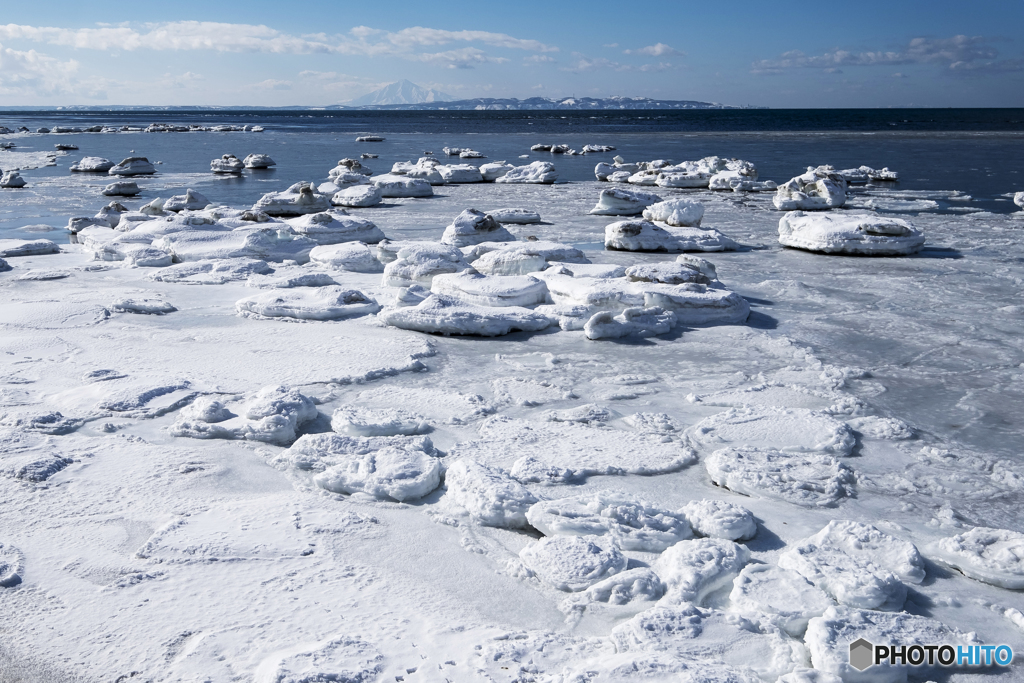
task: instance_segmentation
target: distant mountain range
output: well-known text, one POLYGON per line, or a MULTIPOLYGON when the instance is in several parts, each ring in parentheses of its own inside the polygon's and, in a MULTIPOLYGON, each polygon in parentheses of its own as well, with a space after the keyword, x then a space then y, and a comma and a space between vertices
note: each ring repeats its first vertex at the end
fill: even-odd
POLYGON ((397 105, 413 105, 427 103, 433 103, 453 100, 452 96, 437 90, 423 88, 407 80, 403 80, 389 85, 346 103, 350 107, 386 106, 397 105))

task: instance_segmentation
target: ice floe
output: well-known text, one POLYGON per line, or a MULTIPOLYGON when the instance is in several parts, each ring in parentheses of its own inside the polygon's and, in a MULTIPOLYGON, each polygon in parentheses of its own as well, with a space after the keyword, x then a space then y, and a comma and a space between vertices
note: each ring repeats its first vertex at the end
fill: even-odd
POLYGON ((485 242, 463 250, 475 270, 488 275, 521 275, 545 270, 551 263, 566 264, 586 264, 590 262, 581 250, 565 244, 537 240, 524 242, 485 242))
POLYGON ((539 213, 533 210, 522 208, 505 208, 488 211, 487 213, 499 223, 514 224, 532 224, 541 222, 541 217, 539 213))
POLYGON ((813 537, 791 545, 778 557, 779 568, 795 571, 836 600, 839 604, 857 608, 890 611, 902 610, 907 594, 907 588, 892 572, 871 562, 869 553, 850 554, 825 540, 823 543, 813 537))
POLYGON ((421 450, 402 448, 395 446, 386 446, 380 449, 349 457, 339 464, 329 467, 314 477, 315 485, 335 493, 362 493, 378 498, 387 498, 399 501, 421 498, 436 489, 440 483, 440 464, 438 459, 421 450))
POLYGON ((746 548, 728 540, 708 538, 679 541, 665 550, 652 567, 668 587, 667 597, 674 602, 688 602, 699 606, 712 594, 731 586, 733 580, 750 560, 750 553, 746 548))
POLYGON ((506 174, 514 168, 512 165, 501 162, 483 164, 479 168, 480 172, 483 178, 484 182, 494 182, 506 174))
POLYGON ((653 252, 673 252, 696 251, 710 252, 738 249, 738 244, 717 230, 703 228, 675 228, 670 231, 647 220, 626 220, 609 224, 605 229, 605 248, 611 250, 653 252))
POLYGON ((677 512, 686 517, 695 532, 701 536, 736 541, 745 541, 753 538, 757 532, 757 526, 751 512, 743 507, 726 501, 703 499, 689 502, 677 512))
POLYGON ((34 240, 0 239, 0 258, 9 258, 14 257, 43 255, 60 253, 60 247, 55 243, 49 240, 41 239, 34 240))
POLYGON ((20 176, 19 172, 12 170, 0 174, 0 188, 16 189, 25 187, 27 183, 26 183, 25 179, 20 176))
POLYGON ((478 167, 467 164, 457 164, 455 165, 440 165, 434 168, 446 183, 451 184, 457 184, 476 183, 483 182, 483 176, 478 167))
POLYGON ((644 209, 642 217, 648 220, 661 222, 674 227, 700 227, 704 214, 704 206, 698 202, 683 198, 674 198, 653 204, 644 209))
POLYGON ((541 161, 535 161, 528 165, 512 168, 494 181, 503 184, 553 184, 557 179, 558 175, 553 163, 541 161))
POLYGON ((830 455, 809 453, 805 454, 766 449, 741 447, 721 449, 711 454, 704 463, 713 483, 735 492, 753 497, 780 500, 807 507, 827 507, 835 505, 854 493, 855 475, 849 467, 830 455))
POLYGON ((446 227, 441 239, 442 244, 454 246, 459 248, 476 245, 485 242, 509 242, 515 240, 514 236, 503 227, 491 216, 475 209, 465 209, 451 224, 446 227))
POLYGON ((315 241, 289 231, 270 228, 253 228, 233 231, 219 231, 199 230, 174 232, 155 239, 152 245, 172 253, 177 261, 190 261, 237 258, 254 258, 277 262, 292 260, 302 263, 308 262, 310 251, 318 245, 315 241))
POLYGON ((841 207, 845 204, 847 196, 846 192, 847 186, 845 179, 830 166, 820 166, 816 168, 808 167, 807 172, 779 186, 773 199, 774 206, 778 209, 786 211, 803 210, 823 210, 841 207))
POLYGON ((426 242, 411 242, 405 243, 383 242, 378 244, 378 260, 385 264, 382 285, 396 287, 408 287, 414 285, 430 286, 435 276, 443 274, 459 273, 470 268, 469 263, 464 260, 463 253, 455 247, 426 242), (387 259, 393 255, 394 259, 387 259))
POLYGON ((176 212, 184 210, 200 210, 205 208, 211 204, 210 200, 200 193, 191 189, 187 189, 184 195, 176 195, 171 197, 163 203, 163 210, 176 212))
POLYGON ((280 192, 271 192, 263 195, 252 208, 255 210, 262 211, 271 216, 295 216, 326 211, 330 208, 331 198, 325 195, 316 193, 314 185, 307 182, 299 182, 280 192))
POLYGON ((11 545, 0 542, 0 588, 7 588, 15 586, 21 583, 23 579, 22 575, 24 572, 24 556, 20 550, 11 545))
POLYGON ((820 616, 835 603, 827 594, 796 572, 767 564, 751 564, 746 566, 734 580, 729 599, 729 610, 754 617, 764 614, 769 615, 772 622, 794 637, 802 637, 811 618, 820 616))
POLYGON ((630 336, 641 337, 657 336, 668 333, 679 322, 674 312, 665 310, 660 307, 647 308, 635 307, 625 309, 618 313, 610 311, 602 311, 594 314, 584 325, 584 331, 587 338, 592 340, 601 339, 612 339, 630 336))
POLYGON ((392 408, 373 409, 354 405, 342 405, 335 410, 331 418, 332 429, 336 432, 353 436, 408 436, 428 433, 433 429, 423 416, 400 409, 392 408))
POLYGON ((925 236, 904 220, 881 217, 875 214, 846 212, 842 213, 812 214, 794 210, 782 217, 779 224, 779 242, 786 246, 824 253, 887 256, 906 255, 918 252, 925 243, 925 236))
POLYGON ((963 533, 940 540, 932 546, 931 550, 940 561, 959 570, 968 577, 993 585, 1015 590, 1024 589, 1024 533, 1010 530, 980 527, 974 527, 963 533))
POLYGON ((69 170, 73 172, 98 173, 106 173, 114 166, 114 162, 101 157, 97 157, 87 156, 69 166, 69 170))
POLYGON ((106 185, 101 193, 106 196, 134 196, 140 193, 141 190, 135 181, 120 181, 106 185))
POLYGON ((856 442, 853 432, 846 424, 823 412, 803 409, 790 409, 771 406, 751 406, 742 408, 734 408, 706 418, 689 430, 690 437, 705 446, 732 444, 796 452, 819 452, 843 456, 850 454, 856 442))
POLYGON ((367 184, 368 185, 352 185, 337 192, 332 195, 329 203, 335 206, 339 206, 353 208, 358 208, 375 206, 381 203, 382 199, 381 191, 376 186, 367 184))
POLYGON ((282 290, 268 290, 236 301, 236 310, 242 315, 272 318, 287 318, 322 321, 334 320, 376 313, 380 308, 375 300, 356 290, 346 289, 340 285, 314 288, 298 288, 282 290))
POLYGON ((147 277, 153 281, 174 283, 208 285, 221 285, 231 281, 244 280, 253 275, 266 275, 274 272, 272 267, 263 260, 243 258, 205 260, 176 264, 159 270, 147 277))
POLYGON ((433 277, 431 291, 436 294, 447 295, 469 303, 487 307, 530 306, 544 302, 547 297, 547 288, 544 282, 528 275, 487 275, 467 271, 451 274, 440 274, 433 277))
POLYGON ((156 170, 152 163, 145 157, 127 157, 117 164, 110 167, 107 171, 109 175, 124 176, 151 175, 155 174, 156 170))
POLYGON ((570 592, 578 592, 625 570, 629 560, 615 546, 611 539, 581 537, 577 536, 557 536, 544 538, 523 548, 519 554, 521 560, 542 581, 559 590, 570 592))
MULTIPOLYGON (((518 306, 506 306, 497 308, 472 304, 448 295, 432 293, 416 305, 384 310, 377 317, 385 323, 398 328, 448 336, 455 335, 500 336, 516 331, 540 331, 551 325, 551 320, 546 316, 518 306)), ((385 277, 389 276, 385 268, 385 277)))
POLYGON ((378 273, 383 272, 384 268, 371 249, 360 241, 317 246, 309 254, 310 262, 335 270, 365 273, 378 273))
POLYGON ((356 241, 368 244, 376 244, 385 238, 384 233, 372 222, 366 219, 350 216, 342 210, 332 210, 323 212, 309 214, 286 221, 294 232, 314 240, 320 245, 330 245, 356 241))
POLYGON ((224 154, 221 158, 212 160, 210 164, 211 171, 216 174, 229 175, 240 175, 245 167, 245 164, 235 156, 231 154, 224 154))
POLYGON ((655 194, 620 188, 602 189, 597 206, 590 210, 590 214, 599 215, 630 216, 639 215, 649 206, 663 201, 661 197, 655 194))
POLYGON ((254 169, 265 169, 276 165, 276 162, 266 154, 256 153, 251 153, 244 158, 243 163, 245 168, 254 169))
POLYGON ((925 579, 925 568, 924 561, 914 544, 881 531, 873 525, 847 520, 833 520, 825 527, 807 540, 819 545, 831 545, 850 555, 873 563, 878 566, 890 571, 901 579, 918 585, 925 579))
POLYGON ((513 528, 522 528, 528 526, 527 513, 537 501, 536 497, 525 487, 503 471, 466 458, 460 458, 448 466, 445 476, 447 502, 465 509, 475 521, 486 526, 513 528))
POLYGON ((163 300, 158 299, 146 298, 137 299, 133 298, 122 298, 111 303, 110 307, 114 312, 144 314, 163 315, 179 310, 171 304, 163 300))
POLYGON ((380 192, 382 198, 420 198, 433 196, 433 190, 431 185, 427 180, 403 175, 385 174, 372 178, 371 182, 380 192))

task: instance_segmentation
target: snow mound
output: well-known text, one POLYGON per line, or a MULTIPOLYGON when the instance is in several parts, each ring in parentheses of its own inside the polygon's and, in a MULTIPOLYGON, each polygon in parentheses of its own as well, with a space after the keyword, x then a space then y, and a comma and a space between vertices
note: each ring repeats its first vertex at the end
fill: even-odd
POLYGON ((490 275, 522 275, 544 270, 552 263, 562 263, 585 264, 590 263, 582 251, 574 247, 556 242, 538 241, 532 242, 490 243, 483 243, 467 249, 466 257, 478 272, 490 275))
POLYGON ((431 291, 437 294, 446 295, 474 305, 488 307, 525 307, 543 303, 547 297, 547 288, 544 282, 528 275, 487 275, 466 271, 458 273, 436 275, 432 280, 431 291))
POLYGON ((441 239, 442 244, 461 248, 478 244, 482 242, 510 242, 515 241, 514 237, 492 217, 475 209, 465 209, 445 230, 441 239))
POLYGON ((273 268, 263 260, 240 258, 203 260, 169 266, 147 276, 152 281, 173 283, 209 285, 221 285, 231 281, 245 280, 254 275, 266 275, 274 272, 273 268))
POLYGON ((660 552, 679 541, 691 538, 692 534, 689 523, 683 515, 660 509, 621 492, 611 491, 600 491, 590 494, 535 503, 525 515, 530 524, 547 536, 606 536, 611 538, 617 546, 625 550, 660 552))
POLYGON ((665 310, 660 307, 647 308, 635 307, 626 309, 617 314, 610 311, 604 311, 594 314, 584 326, 585 335, 589 340, 622 338, 628 336, 643 337, 655 336, 668 333, 679 322, 674 312, 665 310))
POLYGON ((253 205, 253 210, 262 211, 271 216, 295 216, 323 212, 330 208, 331 199, 324 195, 316 193, 313 184, 308 182, 299 182, 280 192, 273 192, 265 194, 253 205))
POLYGON ((329 640, 287 649, 288 654, 268 657, 258 665, 255 672, 254 683, 322 683, 326 682, 349 683, 368 683, 377 679, 383 668, 384 658, 371 644, 350 636, 340 636, 329 640))
POLYGON ((716 451, 706 459, 705 465, 713 483, 735 492, 753 497, 780 500, 806 507, 832 507, 845 498, 853 495, 855 478, 852 470, 834 457, 822 454, 800 454, 753 448, 728 448, 716 451))
POLYGON ((24 557, 20 550, 11 545, 0 542, 0 588, 6 588, 15 586, 22 582, 22 575, 24 572, 24 557))
POLYGON ((255 153, 251 153, 244 158, 243 163, 245 168, 254 169, 265 169, 276 165, 276 163, 272 158, 265 154, 255 153))
POLYGON ((487 213, 499 223, 518 224, 531 224, 541 222, 541 217, 539 213, 535 211, 523 208, 505 208, 488 211, 487 213))
POLYGON ((440 483, 440 464, 438 460, 422 451, 391 446, 386 446, 377 450, 349 457, 345 461, 326 469, 314 477, 315 485, 335 493, 364 493, 377 498, 388 498, 399 501, 421 498, 436 489, 440 483))
POLYGON ((915 545, 881 531, 872 525, 848 520, 833 520, 826 527, 806 540, 819 545, 831 545, 850 555, 870 562, 891 572, 903 580, 919 585, 925 579, 925 568, 924 561, 915 545))
POLYGON ((602 189, 597 205, 591 210, 589 214, 598 215, 631 216, 640 215, 648 206, 662 201, 662 198, 655 194, 620 188, 602 189))
POLYGON ((446 497, 448 502, 466 509, 475 520, 485 526, 513 528, 527 527, 527 512, 538 500, 528 489, 499 469, 495 469, 466 458, 461 458, 450 465, 445 473, 446 497))
POLYGON ((773 202, 776 208, 783 211, 806 210, 823 210, 840 207, 845 205, 847 184, 844 178, 830 166, 820 166, 816 168, 808 167, 807 172, 777 187, 773 202))
POLYGON ((779 242, 785 246, 829 254, 848 254, 882 256, 908 255, 918 252, 925 243, 925 236, 904 220, 884 217, 869 213, 811 214, 801 211, 793 211, 782 217, 779 224, 779 242))
POLYGON ((401 175, 385 174, 371 179, 371 183, 379 190, 382 198, 420 198, 433 196, 432 186, 427 180, 401 175))
POLYGON ((846 424, 823 412, 801 409, 790 409, 771 406, 751 406, 731 409, 706 418, 688 430, 688 434, 697 442, 707 447, 719 444, 732 444, 792 452, 822 452, 844 457, 850 454, 856 442, 853 432, 846 424))
POLYGON ((146 157, 130 157, 125 159, 108 169, 108 175, 125 176, 150 175, 156 174, 156 170, 152 163, 150 163, 146 157))
POLYGON ((560 590, 570 592, 581 592, 596 583, 625 570, 629 559, 605 539, 593 539, 576 536, 556 536, 544 538, 521 549, 519 556, 523 563, 536 574, 540 580, 560 590))
POLYGON ((307 320, 334 320, 376 313, 380 308, 376 301, 361 292, 338 286, 328 286, 316 288, 301 288, 282 290, 269 290, 238 300, 235 305, 239 315, 252 315, 271 318, 280 317, 307 320))
POLYGON ((431 294, 417 305, 385 310, 377 316, 385 323, 398 328, 448 336, 457 335, 500 336, 516 331, 534 332, 550 327, 551 321, 548 317, 517 306, 507 306, 499 308, 479 306, 442 294, 431 294))
POLYGON ((342 405, 334 411, 331 422, 332 428, 335 432, 352 436, 381 436, 414 435, 428 433, 432 428, 423 416, 400 409, 390 408, 374 409, 353 405, 342 405))
POLYGON ((88 156, 69 166, 70 172, 105 173, 115 166, 113 162, 105 158, 88 156))
POLYGON ((364 273, 383 273, 384 267, 375 256, 374 251, 361 241, 352 241, 314 247, 309 254, 311 262, 334 270, 364 273))
POLYGON ((723 251, 736 249, 738 244, 717 230, 696 228, 680 228, 670 231, 646 220, 628 220, 609 224, 605 229, 605 248, 610 250, 644 252, 723 251))
POLYGON ((367 184, 355 184, 344 188, 331 196, 330 205, 354 208, 369 207, 375 206, 381 203, 382 197, 381 191, 375 186, 367 184))
POLYGON ((553 164, 549 162, 536 161, 527 165, 513 168, 503 175, 495 180, 495 182, 505 184, 551 184, 555 182, 558 175, 553 164))
POLYGON ((692 501, 679 510, 678 514, 684 515, 696 533, 702 536, 733 541, 745 541, 753 538, 757 532, 757 527, 751 512, 744 507, 724 501, 703 499, 698 501, 692 501))
POLYGON ((1024 589, 1024 533, 1009 530, 980 527, 975 527, 966 532, 941 540, 931 547, 937 558, 973 579, 1005 588, 1016 590, 1024 589))
POLYGON ((698 202, 683 198, 674 198, 653 204, 643 210, 643 218, 649 221, 656 221, 677 227, 700 227, 704 214, 704 206, 698 202))
POLYGON ((52 241, 43 239, 33 240, 7 239, 0 239, 0 258, 7 258, 23 256, 31 256, 61 253, 58 245, 52 241))
POLYGON ((440 175, 446 184, 459 184, 483 182, 483 176, 478 168, 469 164, 456 164, 454 165, 440 165, 434 168, 440 175))
MULTIPOLYGON (((414 285, 431 286, 434 276, 462 272, 471 267, 464 259, 462 252, 454 247, 428 242, 416 243, 406 243, 398 249, 395 260, 385 261, 388 250, 384 245, 378 245, 378 259, 385 264, 382 285, 394 287, 408 287, 414 285)), ((389 243, 386 247, 392 247, 397 243, 389 243)))
POLYGON ((148 314, 162 315, 179 310, 168 302, 158 299, 144 298, 140 299, 124 298, 113 301, 110 307, 114 312, 125 313, 148 314))
POLYGON ((779 568, 795 571, 836 600, 839 604, 862 609, 875 609, 885 611, 898 611, 902 609, 907 595, 907 588, 895 575, 867 559, 863 554, 854 556, 833 545, 819 543, 812 537, 789 547, 779 556, 778 563, 779 568))
POLYGON ((164 211, 200 210, 205 208, 211 204, 210 200, 200 193, 191 189, 187 189, 184 195, 174 195, 164 202, 163 207, 164 211))
POLYGON ((662 579, 668 588, 669 597, 676 602, 688 602, 698 605, 704 602, 711 594, 730 586, 733 580, 750 560, 750 553, 748 549, 733 542, 720 539, 702 538, 679 542, 664 551, 654 564, 653 569, 662 579))
POLYGON ((750 564, 743 569, 733 582, 733 587, 729 597, 730 609, 739 613, 752 616, 764 614, 771 615, 771 621, 795 638, 802 637, 811 618, 821 616, 826 610, 834 605, 834 601, 824 592, 795 572, 775 566, 763 564, 750 564))
POLYGON ((331 245, 340 243, 357 241, 369 244, 376 244, 385 238, 383 232, 372 222, 366 219, 349 216, 343 211, 330 211, 306 215, 286 221, 296 233, 311 238, 321 245, 331 245))

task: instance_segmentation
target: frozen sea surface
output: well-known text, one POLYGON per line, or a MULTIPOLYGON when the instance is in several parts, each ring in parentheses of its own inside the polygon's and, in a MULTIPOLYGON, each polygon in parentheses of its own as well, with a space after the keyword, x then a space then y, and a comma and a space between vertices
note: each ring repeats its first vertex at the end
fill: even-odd
MULTIPOLYGON (((627 672, 660 671, 664 681, 732 672, 734 680, 766 680, 801 667, 834 668, 845 654, 826 647, 863 627, 863 612, 896 633, 1024 648, 1024 619, 1018 581, 1024 524, 1024 305, 1024 222, 997 198, 1023 188, 1006 166, 985 180, 986 196, 964 183, 916 182, 931 176, 885 157, 851 159, 840 136, 696 137, 615 134, 581 135, 579 141, 620 146, 614 153, 553 159, 565 182, 549 186, 479 184, 436 187, 430 199, 394 199, 350 214, 371 220, 392 240, 435 240, 464 208, 525 207, 541 214, 543 224, 506 226, 514 236, 574 244, 594 263, 624 266, 674 261, 674 256, 604 251, 605 218, 587 215, 604 185, 588 176, 594 164, 620 152, 630 161, 736 156, 758 163, 762 178, 786 179, 815 164, 890 166, 908 179, 891 188, 854 189, 853 199, 908 219, 928 237, 924 251, 906 259, 827 256, 780 248, 771 195, 658 189, 705 205, 704 222, 742 244, 740 251, 709 254, 723 283, 748 299, 753 311, 746 324, 684 328, 646 339, 589 342, 582 331, 549 330, 488 338, 430 336, 385 326, 374 316, 298 323, 236 316, 235 302, 260 292, 239 279, 203 286, 149 279, 156 269, 96 261, 61 230, 70 216, 95 214, 109 200, 98 193, 109 178, 67 172, 75 154, 22 172, 30 187, 0 192, 0 238, 54 239, 61 254, 10 257, 0 285, 0 671, 34 671, 36 680, 255 681, 527 681, 624 680, 627 672), (287 405, 253 412, 265 387, 293 388, 318 410, 296 426, 301 435, 328 434, 338 407, 406 411, 426 425, 419 436, 341 438, 324 459, 364 479, 371 464, 475 459, 493 474, 476 488, 479 500, 517 510, 539 501, 603 494, 681 516, 693 501, 721 500, 751 511, 758 533, 748 541, 694 538, 669 555, 618 548, 610 535, 541 544, 539 530, 486 525, 442 486, 415 501, 332 493, 318 485, 319 472, 293 466, 284 446, 247 439, 175 437, 170 429, 186 412, 228 427, 287 417, 287 405), (742 494, 714 485, 706 463, 746 447, 788 466, 746 478, 742 494), (847 494, 822 505, 799 505, 772 493, 777 483, 812 486, 823 462, 853 473, 847 494), (770 578, 807 601, 781 616, 770 600, 734 590, 743 567, 773 566, 770 578), (589 476, 515 480, 538 463, 570 471, 574 446, 589 476), (920 549, 925 577, 899 578, 907 541, 920 549), (124 300, 164 302, 177 310, 148 316, 110 305, 124 300), (774 143, 788 150, 786 169, 765 149, 774 143), (24 278, 25 273, 60 270, 61 279, 24 278)), ((534 143, 573 138, 387 132, 387 142, 356 145, 351 134, 273 130, 262 133, 15 135, 16 153, 50 150, 55 139, 77 141, 83 154, 118 160, 132 151, 163 163, 128 209, 193 188, 216 202, 243 208, 300 180, 322 182, 337 160, 371 150, 381 157, 363 161, 377 173, 450 144, 513 162, 534 143), (206 172, 210 158, 267 152, 277 169, 224 180, 206 172)), ((329 270, 335 281, 387 305, 395 299, 378 274, 329 270)), ((958 670, 913 674, 921 680, 1021 680, 1017 664, 1002 676, 958 670)), ((402 480, 401 466, 380 466, 374 476, 402 480)), ((315 263, 281 272, 315 272, 315 263)), ((624 504, 615 520, 631 524, 624 504)))

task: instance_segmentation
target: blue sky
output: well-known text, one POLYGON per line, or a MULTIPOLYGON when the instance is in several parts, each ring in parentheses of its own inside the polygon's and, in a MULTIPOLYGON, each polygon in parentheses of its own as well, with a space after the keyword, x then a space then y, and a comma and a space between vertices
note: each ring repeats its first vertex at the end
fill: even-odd
POLYGON ((0 22, 0 106, 78 104, 226 105, 324 105, 344 102, 402 78, 461 97, 643 96, 777 107, 1024 106, 1024 1, 858 3, 650 2, 386 2, 176 1, 172 3, 76 2, 49 0, 45 3, 5 3, 0 22))

